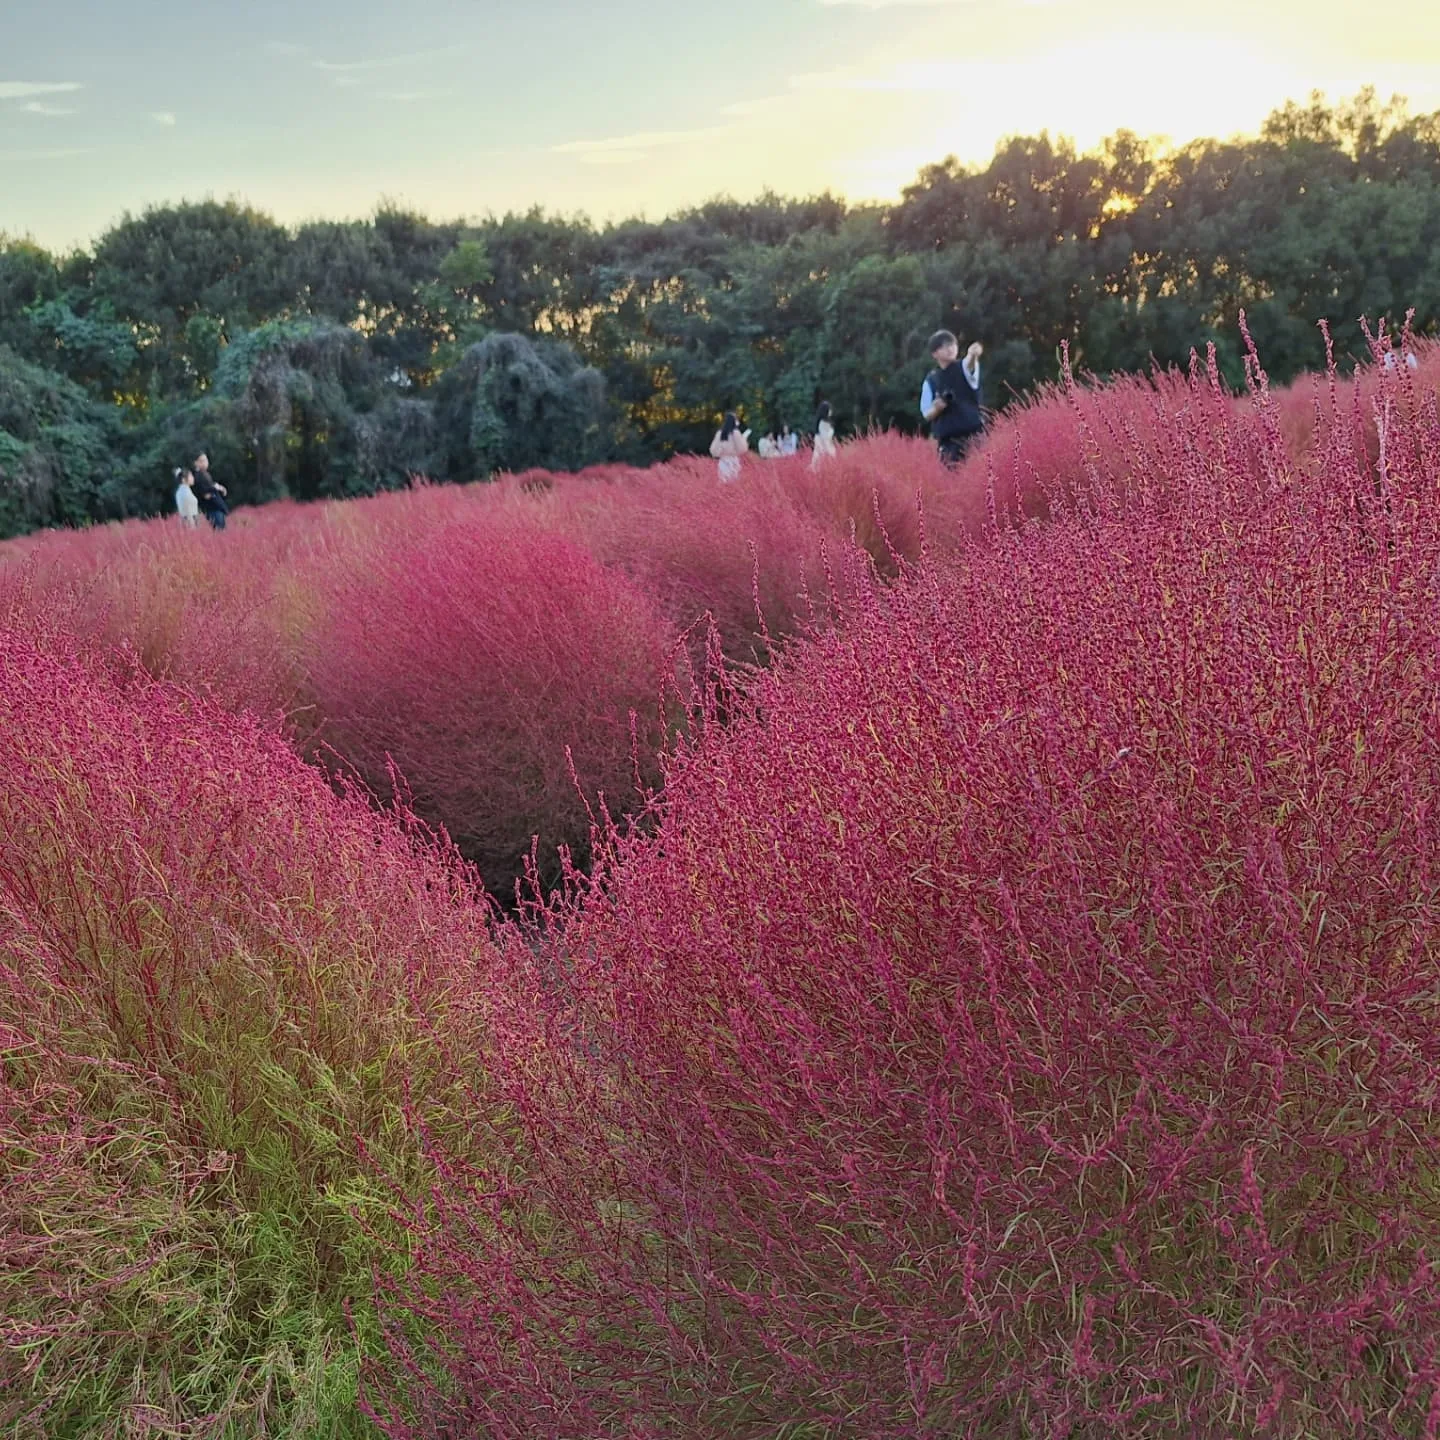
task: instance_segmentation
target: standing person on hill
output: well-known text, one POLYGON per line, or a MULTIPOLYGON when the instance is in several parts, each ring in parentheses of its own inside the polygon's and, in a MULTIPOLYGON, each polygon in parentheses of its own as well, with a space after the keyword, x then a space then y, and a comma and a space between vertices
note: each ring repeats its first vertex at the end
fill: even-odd
POLYGON ((177 483, 175 494, 176 509, 182 525, 187 528, 192 528, 198 523, 199 507, 193 486, 194 478, 191 470, 179 466, 173 473, 177 483))
POLYGON ((228 514, 228 505, 225 498, 228 492, 224 486, 218 483, 210 473, 208 457, 203 451, 196 458, 193 466, 195 491, 200 511, 204 514, 207 520, 215 531, 224 531, 228 514))
POLYGON ((983 346, 978 342, 972 343, 963 361, 959 360, 959 346, 955 334, 942 329, 931 337, 929 348, 935 367, 927 376, 922 389, 919 411, 930 426, 942 462, 951 469, 959 463, 970 444, 984 429, 980 367, 983 346))
POLYGON ((812 468, 818 467, 823 461, 836 457, 837 448, 832 420, 832 408, 829 401, 821 403, 818 410, 812 458, 812 468))
POLYGON ((709 453, 719 461, 719 477, 722 482, 732 482, 738 478, 741 472, 741 457, 749 453, 750 430, 741 431, 736 412, 726 412, 722 426, 712 441, 709 453))

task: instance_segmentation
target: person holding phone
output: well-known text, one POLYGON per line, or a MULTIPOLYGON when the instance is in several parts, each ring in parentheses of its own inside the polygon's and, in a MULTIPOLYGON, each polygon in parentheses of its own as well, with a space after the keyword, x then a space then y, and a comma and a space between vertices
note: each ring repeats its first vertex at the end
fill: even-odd
POLYGON ((199 509, 215 531, 224 531, 229 510, 226 487, 215 480, 210 471, 208 457, 203 451, 193 462, 193 483, 199 509))
POLYGON ((721 428, 712 441, 709 453, 719 461, 719 477, 722 482, 728 483, 738 479, 742 468, 741 458, 749 453, 750 430, 740 430, 738 418, 735 412, 726 412, 721 428))
POLYGON ((929 348, 935 367, 927 376, 922 389, 920 409, 923 418, 929 423, 942 463, 951 468, 959 464, 969 446, 984 429, 980 367, 983 346, 978 342, 971 344, 963 361, 959 359, 959 345, 956 336, 948 330, 941 330, 931 337, 929 348))

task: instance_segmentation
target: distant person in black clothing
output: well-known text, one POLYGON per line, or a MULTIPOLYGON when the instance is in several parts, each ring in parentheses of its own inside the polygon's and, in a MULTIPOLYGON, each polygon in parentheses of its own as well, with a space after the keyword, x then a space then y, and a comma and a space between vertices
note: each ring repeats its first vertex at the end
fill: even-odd
POLYGON ((959 463, 973 439, 984 431, 979 361, 984 349, 979 342, 972 343, 963 361, 959 360, 959 345, 954 333, 943 330, 931 337, 930 350, 935 366, 924 382, 920 404, 922 416, 930 425, 942 462, 951 468, 959 463))
POLYGON ((227 493, 226 487, 218 483, 210 473, 208 457, 204 452, 196 457, 193 466, 194 490, 201 512, 216 531, 224 531, 228 514, 227 493))

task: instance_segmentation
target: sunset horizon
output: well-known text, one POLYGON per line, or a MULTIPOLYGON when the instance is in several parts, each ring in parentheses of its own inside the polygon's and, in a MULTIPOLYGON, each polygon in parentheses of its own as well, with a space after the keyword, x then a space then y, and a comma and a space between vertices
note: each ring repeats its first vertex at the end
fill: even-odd
POLYGON ((719 197, 835 195, 855 204, 896 200, 921 169, 949 157, 982 167, 1008 136, 1046 134, 1087 151, 1121 129, 1168 146, 1255 133, 1272 111, 1320 92, 1334 105, 1372 87, 1381 103, 1400 95, 1415 115, 1440 109, 1440 17, 1416 0, 1392 7, 1385 26, 1363 25, 1352 5, 1277 3, 1257 17, 1232 0, 1214 5, 1205 23, 1158 14, 1136 31, 1117 2, 1018 0, 988 10, 962 0, 805 0, 774 7, 747 0, 725 8, 735 39, 719 38, 716 7, 655 23, 638 0, 601 15, 564 6, 521 18, 502 7, 423 0, 401 34, 383 6, 310 6, 302 16, 267 0, 238 17, 194 14, 164 1, 122 21, 87 0, 11 20, 13 42, 0 70, 0 231, 58 250, 87 246, 128 212, 206 198, 238 200, 286 223, 365 217, 386 201, 446 220, 539 209, 593 220, 656 219, 719 197))

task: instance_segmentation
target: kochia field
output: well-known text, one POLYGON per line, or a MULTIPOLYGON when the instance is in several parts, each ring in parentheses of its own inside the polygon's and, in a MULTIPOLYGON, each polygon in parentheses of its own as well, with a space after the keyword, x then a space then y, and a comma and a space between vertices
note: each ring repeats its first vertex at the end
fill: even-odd
POLYGON ((158 522, 26 539, 0 553, 0 1418, 15 1435, 734 1437, 1432 1436, 1440 1419, 1436 1094, 1440 1081, 1440 422, 1436 352, 1386 341, 1355 380, 1317 379, 1233 398, 1205 371, 1055 389, 1006 418, 957 474, 920 444, 881 435, 845 448, 832 468, 756 460, 731 487, 700 461, 242 514, 223 537, 158 522))

